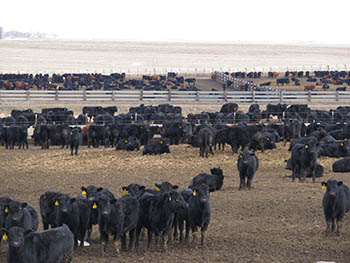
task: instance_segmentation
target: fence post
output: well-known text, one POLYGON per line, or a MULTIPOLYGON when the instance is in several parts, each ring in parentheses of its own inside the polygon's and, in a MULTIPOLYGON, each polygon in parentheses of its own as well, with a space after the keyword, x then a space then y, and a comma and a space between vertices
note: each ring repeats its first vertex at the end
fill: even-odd
POLYGON ((224 92, 224 101, 227 102, 227 89, 225 89, 224 92))
POLYGON ((143 90, 140 90, 140 101, 143 101, 143 90))
POLYGON ((86 95, 86 90, 84 90, 83 93, 83 101, 86 101, 87 100, 86 95))
POLYGON ((168 93, 168 101, 171 101, 171 90, 169 88, 168 93))
POLYGON ((279 103, 283 103, 284 96, 284 92, 285 91, 281 90, 279 92, 279 103))
POLYGON ((112 101, 115 101, 115 91, 113 89, 112 94, 112 101))
POLYGON ((55 98, 56 101, 58 101, 58 89, 56 89, 55 98))
POLYGON ((255 91, 256 90, 252 89, 252 100, 254 104, 255 102, 255 91))
POLYGON ((26 92, 26 100, 29 101, 30 97, 29 88, 26 92))
POLYGON ((339 99, 339 91, 336 91, 336 100, 338 103, 339 99))
POLYGON ((196 94, 196 101, 199 101, 199 91, 197 89, 196 94))
POLYGON ((311 102, 311 91, 309 89, 308 94, 308 101, 311 102))

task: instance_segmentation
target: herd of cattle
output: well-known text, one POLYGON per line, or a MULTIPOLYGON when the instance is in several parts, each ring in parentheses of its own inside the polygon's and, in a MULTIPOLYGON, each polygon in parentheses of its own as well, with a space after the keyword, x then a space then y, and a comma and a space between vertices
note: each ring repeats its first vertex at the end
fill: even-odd
POLYGON ((189 233, 192 232, 193 242, 196 242, 198 227, 201 233, 201 245, 205 244, 205 234, 210 222, 211 214, 210 193, 221 189, 224 181, 224 176, 221 168, 211 168, 211 174, 201 173, 194 177, 188 187, 180 191, 177 186, 167 182, 155 185, 155 189, 149 189, 142 185, 132 184, 120 188, 123 192, 122 197, 117 199, 109 189, 95 186, 81 187, 81 193, 75 197, 54 190, 50 190, 42 194, 39 200, 41 217, 44 231, 38 232, 39 217, 37 211, 28 204, 15 200, 7 194, 0 196, 0 233, 3 239, 8 241, 8 262, 49 263, 71 262, 74 248, 83 247, 87 242, 91 244, 92 225, 98 225, 102 256, 108 250, 107 246, 110 234, 112 237, 116 253, 127 248, 126 239, 127 233, 129 237, 128 249, 132 250, 139 245, 143 228, 147 230, 148 247, 150 247, 154 236, 157 240, 161 237, 163 250, 167 251, 168 244, 172 239, 189 242, 189 233))
POLYGON ((126 79, 125 73, 113 73, 109 75, 104 75, 99 73, 89 74, 74 74, 70 73, 62 74, 54 74, 51 76, 48 74, 0 74, 0 89, 13 90, 26 90, 30 89, 49 90, 58 90, 75 91, 84 89, 89 90, 125 90, 129 89, 146 90, 164 90, 197 91, 196 82, 196 78, 185 78, 173 72, 168 72, 167 75, 143 75, 141 79, 126 79))
MULTIPOLYGON (((285 105, 287 104, 267 105, 265 110, 261 110, 259 104, 251 104, 247 113, 240 111, 236 103, 225 103, 218 112, 203 112, 199 114, 188 114, 186 118, 182 115, 182 109, 168 104, 132 107, 127 114, 116 114, 117 107, 84 107, 81 114, 75 119, 73 112, 65 108, 43 109, 39 115, 30 110, 22 111, 13 110, 10 116, 1 120, 1 138, 5 146, 12 148, 16 143, 20 148, 28 145, 26 129, 33 124, 34 128, 33 141, 44 149, 52 145, 71 146, 71 154, 78 154, 78 149, 83 141, 90 147, 114 147, 118 150, 139 151, 143 145, 143 154, 155 154, 170 153, 170 145, 186 143, 194 147, 198 147, 201 157, 206 157, 218 150, 224 150, 226 144, 230 145, 233 153, 239 153, 237 163, 240 179, 239 189, 246 188, 251 189, 254 176, 259 167, 259 160, 254 152, 259 150, 262 152, 276 148, 276 144, 289 141, 290 160, 286 160, 286 168, 292 171, 291 180, 305 181, 307 177, 322 177, 325 169, 318 161, 319 157, 343 158, 333 163, 333 172, 350 172, 350 128, 349 123, 350 107, 340 106, 332 110, 314 110, 305 104, 285 105), (155 139, 156 134, 161 138, 155 139)), ((130 233, 129 249, 138 246, 143 227, 148 230, 148 247, 154 237, 162 236, 162 244, 165 251, 170 236, 183 240, 184 221, 186 224, 186 241, 191 230, 195 240, 197 228, 201 226, 201 242, 204 243, 206 230, 210 221, 210 202, 209 193, 222 188, 224 175, 220 168, 212 168, 210 174, 201 174, 195 177, 186 189, 179 191, 177 186, 164 182, 151 189, 135 184, 123 187, 124 195, 119 200, 108 189, 91 186, 82 189, 82 194, 74 198, 56 191, 49 191, 40 196, 40 212, 45 230, 51 225, 52 230, 36 233, 38 225, 38 216, 34 209, 25 203, 15 201, 7 195, 0 197, 0 224, 4 237, 9 240, 9 262, 15 262, 19 252, 18 247, 25 247, 21 253, 31 254, 29 262, 63 262, 63 257, 71 258, 73 247, 83 243, 87 231, 87 241, 91 242, 91 226, 98 223, 103 253, 106 249, 109 234, 112 234, 117 252, 121 241, 122 249, 126 249, 126 233, 130 233), (60 252, 40 251, 45 248, 53 246, 60 252), (172 228, 175 236, 170 234, 172 228), (38 259, 39 255, 46 260, 38 259)), ((327 189, 323 198, 323 206, 327 225, 326 234, 334 230, 339 235, 344 215, 350 208, 350 190, 343 182, 331 179, 321 185, 327 189)))
MULTIPOLYGON (((350 85, 350 71, 316 71, 312 72, 308 71, 286 71, 281 77, 282 73, 276 72, 268 72, 266 77, 276 79, 276 86, 282 85, 286 85, 301 86, 301 78, 306 78, 306 82, 309 82, 310 84, 304 86, 304 90, 314 90, 318 86, 322 86, 322 90, 326 90, 330 88, 330 84, 339 86, 340 85, 345 85, 345 86, 336 88, 337 91, 346 91, 346 86, 350 85)), ((234 73, 225 72, 235 78, 244 79, 248 78, 251 79, 259 79, 265 77, 262 72, 232 72, 234 73)), ((272 81, 268 81, 259 84, 259 87, 264 87, 272 85, 272 81)))

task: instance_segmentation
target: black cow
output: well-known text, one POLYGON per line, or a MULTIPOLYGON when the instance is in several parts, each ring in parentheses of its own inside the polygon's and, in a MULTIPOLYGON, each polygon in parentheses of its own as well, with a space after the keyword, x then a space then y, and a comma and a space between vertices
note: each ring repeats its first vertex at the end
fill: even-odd
POLYGON ((166 153, 170 153, 169 145, 169 141, 167 138, 163 138, 165 139, 162 139, 158 142, 153 142, 148 144, 144 146, 143 155, 147 154, 156 155, 166 153))
POLYGON ((49 190, 40 196, 39 202, 40 208, 40 212, 42 220, 43 225, 43 229, 45 230, 49 229, 49 225, 52 228, 56 227, 56 212, 55 205, 56 199, 57 201, 59 197, 63 196, 63 194, 57 191, 53 190, 49 190))
POLYGON ((208 185, 210 192, 213 192, 222 188, 223 184, 224 176, 221 168, 219 167, 217 168, 213 167, 215 168, 211 168, 211 175, 204 173, 199 174, 194 177, 191 182, 189 186, 189 188, 194 189, 192 188, 198 187, 202 184, 204 184, 208 185))
POLYGON ((325 156, 337 158, 342 157, 346 157, 350 156, 350 143, 347 141, 343 141, 345 142, 336 142, 325 144, 320 145, 319 150, 319 155, 321 156, 325 156))
POLYGON ((78 155, 79 144, 80 145, 82 144, 83 138, 82 131, 80 127, 73 127, 75 128, 71 128, 71 129, 68 136, 68 143, 70 146, 71 154, 73 157, 73 150, 75 150, 75 155, 78 155))
MULTIPOLYGON (((323 177, 324 173, 324 167, 318 162, 316 162, 315 172, 315 176, 316 178, 323 177)), ((285 169, 290 170, 292 170, 292 160, 290 157, 287 161, 286 159, 285 162, 286 164, 285 169)), ((305 177, 310 178, 314 176, 312 175, 314 174, 310 173, 305 175, 307 176, 305 177)), ((292 174, 290 177, 292 178, 292 174)))
POLYGON ((181 143, 185 136, 185 125, 181 122, 167 122, 163 124, 163 126, 162 137, 167 138, 169 139, 169 143, 172 144, 177 144, 181 143))
POLYGON ((184 209, 188 206, 180 194, 175 190, 168 192, 161 192, 156 195, 149 193, 145 193, 139 198, 140 206, 140 215, 139 222, 137 226, 136 239, 136 246, 138 246, 139 238, 141 231, 142 227, 147 228, 148 232, 148 247, 150 247, 152 241, 153 233, 157 239, 161 236, 163 249, 165 251, 167 251, 167 245, 169 234, 174 222, 175 212, 180 209, 184 209))
POLYGON ((139 139, 134 136, 130 136, 126 139, 120 139, 117 145, 116 146, 116 150, 120 150, 135 151, 133 150, 139 151, 140 149, 141 144, 139 140, 139 139))
POLYGON ((106 147, 107 146, 106 139, 108 139, 106 136, 106 127, 102 125, 91 124, 88 129, 88 147, 90 148, 91 144, 94 147, 98 147, 104 143, 106 147))
POLYGON ((292 150, 292 172, 293 170, 292 176, 292 180, 295 181, 295 177, 299 177, 299 181, 305 181, 306 175, 308 174, 312 174, 313 180, 314 182, 315 180, 315 169, 316 167, 318 154, 317 153, 316 147, 313 146, 308 144, 295 144, 295 145, 292 150))
POLYGON ((35 113, 31 110, 33 109, 28 109, 26 110, 12 110, 11 112, 11 116, 16 119, 20 116, 24 116, 27 119, 28 123, 29 126, 33 126, 35 124, 35 120, 36 118, 35 113))
POLYGON ((326 230, 326 234, 330 234, 330 231, 334 231, 337 225, 336 234, 339 235, 342 227, 342 223, 345 213, 349 211, 350 207, 350 195, 349 188, 342 182, 334 179, 330 179, 326 182, 321 182, 322 187, 327 189, 323 197, 322 203, 327 226, 326 230))
POLYGON ((234 103, 227 103, 225 104, 221 107, 220 112, 227 114, 237 112, 238 110, 238 104, 234 103))
POLYGON ((114 199, 110 200, 104 196, 100 196, 97 202, 98 210, 98 218, 99 230, 101 235, 102 245, 102 253, 106 252, 106 248, 108 243, 109 236, 107 235, 112 234, 115 248, 117 253, 119 253, 119 245, 120 239, 122 242, 122 249, 126 249, 126 233, 129 232, 129 249, 132 250, 135 244, 135 232, 137 225, 139 217, 140 205, 137 199, 129 194, 127 194, 117 200, 118 199, 114 199))
POLYGON ((6 219, 5 226, 6 229, 10 229, 10 228, 15 226, 19 227, 23 227, 26 231, 30 229, 34 231, 36 231, 38 227, 39 223, 38 215, 35 209, 31 206, 26 203, 23 203, 13 200, 8 203, 8 205, 5 205, 5 211, 8 211, 8 215, 6 219))
POLYGON ((91 240, 92 226, 98 224, 98 214, 97 203, 98 199, 102 196, 111 200, 115 199, 115 197, 107 188, 97 187, 92 185, 85 188, 86 187, 81 187, 82 193, 82 195, 86 197, 86 198, 89 202, 91 210, 90 211, 90 216, 88 229, 88 234, 87 241, 91 244, 91 240))
POLYGON ((9 246, 7 263, 58 263, 71 262, 72 258, 74 243, 73 234, 65 224, 64 226, 41 232, 32 232, 32 230, 26 230, 20 227, 14 227, 9 230, 2 230, 1 232, 8 241, 9 246))
POLYGON ((143 195, 143 194, 145 191, 145 186, 142 186, 138 184, 130 184, 127 186, 122 186, 123 194, 129 194, 137 198, 138 198, 143 195))
POLYGON ((209 152, 213 155, 214 155, 213 148, 212 150, 213 140, 213 132, 211 128, 209 127, 205 127, 201 129, 198 134, 198 138, 200 150, 200 157, 204 157, 208 158, 208 154, 209 152))
POLYGON ((334 162, 332 166, 332 171, 335 172, 343 173, 350 172, 350 157, 346 157, 346 158, 341 159, 334 162))
POLYGON ((284 141, 284 145, 286 145, 286 142, 291 140, 295 138, 297 138, 301 136, 302 123, 300 120, 296 119, 288 119, 290 120, 285 120, 283 123, 283 131, 284 131, 283 135, 284 141))
POLYGON ((28 150, 28 144, 27 137, 28 135, 27 128, 24 128, 18 125, 12 125, 6 129, 6 148, 7 148, 9 144, 10 149, 14 149, 14 145, 17 144, 18 144, 20 150, 21 148, 25 149, 25 146, 28 150))
POLYGON ((188 214, 186 228, 186 235, 185 240, 188 241, 190 229, 193 237, 193 243, 195 243, 197 238, 196 234, 198 230, 198 227, 200 227, 201 233, 201 245, 204 245, 205 241, 205 234, 208 227, 210 223, 211 215, 211 210, 209 188, 207 185, 203 184, 198 187, 193 188, 192 196, 190 195, 187 200, 188 204, 188 214))
POLYGON ((64 224, 66 224, 72 232, 74 236, 74 246, 77 247, 78 245, 78 240, 82 241, 81 242, 81 245, 83 245, 84 237, 82 234, 80 227, 80 221, 79 206, 76 200, 76 198, 72 198, 69 196, 64 194, 58 197, 55 202, 56 209, 56 226, 61 226, 64 224))
POLYGON ((240 190, 245 187, 246 187, 251 190, 251 187, 252 181, 257 170, 259 166, 259 160, 255 154, 251 152, 246 149, 244 149, 244 151, 240 153, 240 154, 237 161, 237 165, 239 172, 240 179, 240 183, 239 190, 240 190))

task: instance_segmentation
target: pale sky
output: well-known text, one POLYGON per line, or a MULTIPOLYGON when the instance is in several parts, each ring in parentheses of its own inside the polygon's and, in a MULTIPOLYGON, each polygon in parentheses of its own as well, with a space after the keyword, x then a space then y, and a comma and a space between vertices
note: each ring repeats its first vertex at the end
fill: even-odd
POLYGON ((348 31, 349 19, 350 1, 344 0, 327 1, 323 0, 244 0, 240 1, 218 0, 212 1, 198 0, 121 0, 21 0, 1 0, 0 26, 6 31, 13 30, 52 33, 61 38, 82 39, 107 39, 157 41, 209 41, 220 42, 224 41, 293 42, 305 42, 350 44, 350 35, 348 31))

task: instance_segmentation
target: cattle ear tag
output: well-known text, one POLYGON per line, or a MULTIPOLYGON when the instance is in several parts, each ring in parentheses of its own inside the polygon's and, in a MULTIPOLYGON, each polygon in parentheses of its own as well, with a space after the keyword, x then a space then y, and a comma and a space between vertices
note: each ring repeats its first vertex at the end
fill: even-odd
POLYGON ((129 192, 125 189, 123 191, 124 196, 125 195, 129 192))
POLYGON ((56 199, 55 206, 59 206, 59 201, 57 200, 56 199))
POLYGON ((3 235, 3 240, 5 240, 5 242, 8 238, 7 234, 5 232, 3 235))
POLYGON ((97 209, 97 205, 95 201, 93 204, 93 208, 92 206, 93 209, 97 209))
POLYGON ((305 147, 305 149, 308 149, 309 147, 310 146, 306 144, 305 147))
POLYGON ((322 189, 325 190, 326 190, 326 186, 324 185, 322 185, 322 189))
POLYGON ((71 135, 74 133, 70 132, 70 136, 71 135))
POLYGON ((196 196, 197 194, 195 189, 193 192, 193 196, 196 196))
POLYGON ((271 139, 267 137, 268 138, 266 138, 268 142, 269 140, 271 139))
POLYGON ((8 213, 8 207, 5 207, 4 212, 7 213, 8 213))
POLYGON ((160 144, 163 144, 163 141, 160 141, 160 144))
POLYGON ((340 146, 344 146, 344 144, 342 143, 340 143, 340 146))
POLYGON ((156 187, 156 191, 160 191, 160 188, 158 187, 156 187))
POLYGON ((169 197, 169 201, 172 201, 172 197, 170 195, 169 197))
POLYGON ((86 194, 87 194, 85 190, 83 190, 82 193, 82 195, 86 196, 86 194))
POLYGON ((128 143, 128 140, 123 141, 126 143, 128 143))

